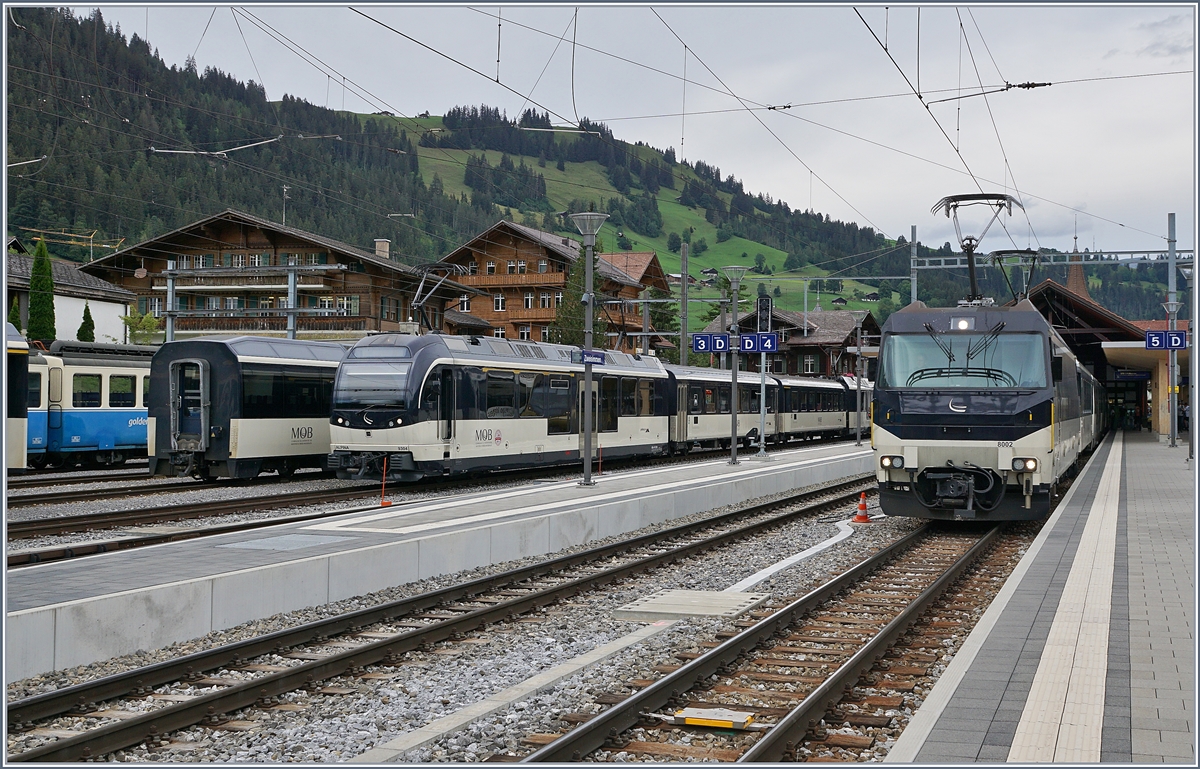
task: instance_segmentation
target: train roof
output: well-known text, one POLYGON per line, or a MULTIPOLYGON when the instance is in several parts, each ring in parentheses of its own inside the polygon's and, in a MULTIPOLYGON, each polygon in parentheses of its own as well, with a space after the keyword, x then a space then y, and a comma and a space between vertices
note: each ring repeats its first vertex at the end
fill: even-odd
POLYGON ((993 328, 1000 322, 1004 322, 1004 332, 1047 332, 1049 325, 1040 312, 1026 299, 1013 306, 988 305, 947 308, 930 308, 920 301, 911 303, 889 316, 882 329, 883 333, 927 333, 925 324, 929 324, 938 333, 950 331, 951 318, 970 316, 975 317, 975 330, 981 333, 993 328))
POLYGON ((155 358, 178 359, 207 354, 211 355, 216 350, 221 350, 224 357, 236 359, 272 359, 296 361, 317 361, 339 363, 345 356, 346 346, 338 343, 249 336, 233 337, 203 337, 172 341, 161 346, 155 358))
MULTIPOLYGON (((731 372, 727 369, 720 369, 689 367, 674 365, 666 365, 665 368, 676 375, 676 377, 690 381, 702 381, 723 384, 731 384, 731 372)), ((773 386, 780 384, 787 386, 800 386, 833 389, 844 391, 844 387, 838 381, 812 377, 791 377, 768 374, 768 383, 773 386)), ((738 384, 760 384, 760 375, 756 372, 747 372, 739 371, 738 384)))
POLYGON ((151 359, 158 349, 155 345, 135 345, 57 340, 52 342, 47 352, 48 355, 59 357, 68 357, 80 359, 91 358, 101 358, 110 359, 114 358, 151 359))
MULTIPOLYGON (((436 348, 438 354, 448 356, 458 361, 484 365, 501 363, 522 367, 537 365, 579 366, 572 362, 572 353, 578 354, 580 347, 539 342, 510 340, 489 337, 434 334, 418 336, 385 333, 365 337, 356 343, 349 353, 349 359, 412 358, 421 349, 436 348)), ((596 375, 617 370, 624 372, 634 371, 643 374, 664 374, 663 364, 654 356, 633 355, 604 349, 605 363, 594 368, 596 375)))
POLYGON ((29 348, 28 343, 17 328, 11 323, 6 323, 6 342, 7 350, 11 352, 28 352, 29 348))

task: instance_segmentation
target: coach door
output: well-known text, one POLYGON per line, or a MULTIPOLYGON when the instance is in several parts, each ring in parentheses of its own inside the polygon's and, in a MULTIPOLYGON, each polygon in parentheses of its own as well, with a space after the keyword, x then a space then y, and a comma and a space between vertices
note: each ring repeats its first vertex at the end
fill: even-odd
POLYGON ((444 458, 450 458, 450 442, 454 435, 454 408, 455 404, 454 371, 449 368, 443 368, 440 373, 440 398, 438 410, 439 416, 439 436, 444 443, 444 458))
POLYGON ((190 359, 174 361, 170 364, 170 398, 171 448, 176 451, 204 452, 207 448, 210 422, 210 406, 209 367, 207 361, 190 359))

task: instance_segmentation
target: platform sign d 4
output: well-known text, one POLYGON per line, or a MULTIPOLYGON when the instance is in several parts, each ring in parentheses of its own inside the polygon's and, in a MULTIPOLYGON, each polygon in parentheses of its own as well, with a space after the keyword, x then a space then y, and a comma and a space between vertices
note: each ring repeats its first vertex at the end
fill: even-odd
POLYGON ((739 351, 743 353, 754 353, 760 351, 758 333, 743 333, 739 338, 739 351))
POLYGON ((758 333, 760 343, 759 347, 761 352, 771 353, 777 351, 778 347, 778 341, 777 334, 773 333, 758 333))
POLYGON ((1187 331, 1178 330, 1176 331, 1165 331, 1166 350, 1181 350, 1187 348, 1187 331))
POLYGON ((1167 349, 1166 344, 1166 331, 1147 331, 1145 334, 1145 349, 1158 350, 1163 350, 1167 349))

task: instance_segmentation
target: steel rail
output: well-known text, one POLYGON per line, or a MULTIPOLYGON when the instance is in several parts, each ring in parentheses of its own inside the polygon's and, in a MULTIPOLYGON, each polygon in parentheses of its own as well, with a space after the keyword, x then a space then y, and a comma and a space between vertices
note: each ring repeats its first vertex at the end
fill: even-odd
POLYGON ((379 493, 375 485, 346 490, 313 492, 307 491, 206 502, 184 506, 162 506, 131 510, 9 521, 7 527, 9 540, 38 536, 57 535, 87 531, 92 529, 144 524, 253 511, 271 507, 333 502, 372 496, 379 493))
MULTIPOLYGON (((569 580, 545 590, 466 612, 459 616, 270 674, 146 714, 107 725, 7 757, 9 761, 66 761, 95 757, 229 712, 372 664, 395 659, 400 654, 547 605, 558 600, 709 549, 855 498, 869 475, 833 487, 838 496, 742 526, 595 573, 569 580)), ((254 638, 10 703, 6 710, 9 725, 19 725, 90 707, 93 703, 130 694, 143 694, 166 682, 199 678, 202 672, 239 663, 261 655, 326 638, 455 601, 470 600, 473 596, 606 558, 664 540, 685 536, 744 517, 796 504, 798 499, 831 492, 825 489, 752 506, 642 536, 427 593, 254 638)))
MULTIPOLYGON (((9 509, 28 507, 38 505, 101 500, 145 495, 163 492, 172 492, 194 490, 200 490, 213 487, 196 481, 161 483, 137 487, 76 490, 65 490, 8 496, 6 500, 9 509)), ((136 482, 150 479, 149 475, 137 478, 121 479, 136 482)), ((91 481, 81 481, 78 483, 91 483, 91 481)))
POLYGON ((794 760, 794 747, 805 735, 844 694, 853 688, 855 681, 878 661, 901 634, 959 578, 996 540, 1003 526, 995 526, 990 530, 895 618, 812 692, 794 709, 756 742, 739 758, 738 762, 767 762, 794 760))
POLYGON ((136 480, 146 480, 153 477, 147 471, 129 472, 114 470, 102 475, 92 475, 88 476, 74 475, 65 476, 48 473, 35 475, 27 475, 15 476, 7 478, 7 486, 9 490, 71 484, 98 483, 106 484, 136 480))
MULTIPOLYGON (((610 736, 619 734, 635 726, 641 721, 643 713, 659 710, 679 698, 682 693, 724 671, 738 658, 750 655, 758 646, 797 622, 802 616, 883 566, 927 536, 929 527, 923 526, 915 531, 737 635, 605 711, 554 741, 523 758, 522 762, 561 762, 580 761, 585 756, 603 747, 610 736)), ((843 683, 831 684, 827 682, 817 689, 823 695, 806 708, 803 716, 785 717, 789 727, 780 733, 790 734, 796 723, 807 727, 807 714, 820 702, 827 702, 829 693, 836 692, 833 702, 841 696, 843 683)), ((898 618, 885 627, 884 633, 895 627, 903 628, 920 613, 911 609, 900 616, 908 618, 903 622, 898 618)), ((847 664, 867 659, 874 663, 876 651, 856 653, 847 664)), ((838 677, 838 681, 856 681, 857 671, 854 678, 838 677)), ((979 553, 979 542, 968 553, 979 553)), ((970 563, 961 561, 962 567, 951 567, 959 571, 970 563)), ((777 724, 767 735, 780 728, 777 724)), ((812 694, 800 706, 813 699, 812 694)))

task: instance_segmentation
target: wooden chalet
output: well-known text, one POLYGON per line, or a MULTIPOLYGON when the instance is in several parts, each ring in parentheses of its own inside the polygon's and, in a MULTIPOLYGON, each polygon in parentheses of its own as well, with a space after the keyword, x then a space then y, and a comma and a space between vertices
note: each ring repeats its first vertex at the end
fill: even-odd
MULTIPOLYGON (((826 311, 812 310, 807 313, 807 321, 804 313, 773 309, 771 329, 779 335, 779 352, 767 356, 770 373, 798 376, 842 376, 855 371, 857 343, 856 327, 851 311, 826 311)), ((864 320, 862 333, 864 356, 870 356, 874 345, 878 344, 881 328, 872 315, 868 314, 864 320)), ((752 332, 758 329, 758 312, 754 311, 741 315, 737 324, 741 331, 752 332)), ((754 354, 745 357, 749 371, 758 371, 760 358, 754 354)), ((715 320, 703 330, 708 333, 720 333, 720 320, 715 320)))
MULTIPOLYGON (((352 339, 374 332, 419 333, 447 328, 443 310, 447 299, 477 292, 448 278, 424 304, 429 325, 420 326, 412 306, 423 277, 421 270, 391 259, 387 240, 376 240, 374 253, 335 240, 229 209, 86 264, 80 269, 133 293, 137 311, 162 317, 167 310, 168 261, 176 269, 174 320, 176 335, 233 334, 284 335, 287 325, 288 265, 308 265, 314 269, 297 274, 297 308, 314 312, 297 314, 297 335, 303 338, 352 339)), ((430 275, 421 293, 422 297, 437 283, 439 275, 430 275)))
MULTIPOLYGON (((479 292, 482 296, 470 296, 464 291, 446 306, 448 324, 456 334, 488 334, 500 338, 549 341, 550 328, 562 303, 568 276, 581 256, 582 248, 577 240, 503 220, 444 257, 441 261, 461 267, 465 273, 456 277, 459 282, 479 292)), ((648 288, 670 289, 666 277, 654 252, 599 253, 595 285, 599 301, 635 300, 648 288)), ((629 352, 640 350, 640 338, 628 334, 642 331, 641 304, 596 304, 615 336, 605 346, 629 352)))

